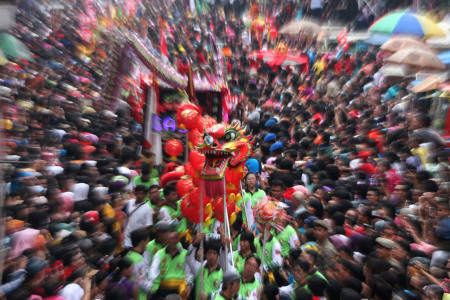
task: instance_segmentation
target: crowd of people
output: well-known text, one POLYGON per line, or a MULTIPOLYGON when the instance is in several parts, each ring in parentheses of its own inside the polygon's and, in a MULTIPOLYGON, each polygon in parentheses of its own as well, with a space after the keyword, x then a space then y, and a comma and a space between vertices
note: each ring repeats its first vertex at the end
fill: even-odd
MULTIPOLYGON (((450 221, 450 168, 444 140, 431 127, 432 119, 422 107, 415 108, 415 96, 408 92, 409 80, 381 77, 382 59, 369 51, 350 53, 322 53, 317 42, 303 40, 291 41, 290 46, 310 55, 308 68, 275 67, 248 59, 248 50, 274 46, 269 40, 248 29, 237 16, 248 9, 257 15, 263 7, 257 1, 196 1, 208 5, 206 14, 196 19, 186 9, 192 2, 174 0, 158 6, 152 1, 147 1, 147 29, 134 22, 118 21, 120 29, 138 32, 148 47, 160 56, 157 18, 164 14, 173 38, 168 39, 169 61, 180 70, 188 58, 202 71, 209 62, 208 54, 207 23, 219 41, 230 46, 231 57, 227 62, 228 86, 232 94, 240 96, 240 103, 229 115, 230 122, 246 124, 253 137, 255 154, 245 163, 242 196, 237 215, 230 227, 230 237, 225 236, 222 224, 214 219, 202 232, 181 213, 179 196, 175 185, 160 186, 160 177, 165 174, 164 165, 156 166, 150 153, 138 153, 141 136, 140 124, 132 118, 130 105, 121 98, 112 103, 103 97, 114 62, 114 40, 110 35, 103 35, 93 50, 81 39, 76 16, 84 10, 81 1, 66 1, 65 8, 56 10, 38 1, 19 1, 16 22, 10 32, 25 43, 33 53, 34 61, 14 58, 1 67, 2 135, 3 208, 4 233, 1 296, 7 299, 85 300, 90 299, 364 299, 449 299, 450 221), (248 207, 253 208, 266 197, 282 203, 289 218, 269 230, 264 242, 264 224, 256 223, 248 207)), ((314 0, 299 6, 297 1, 264 1, 264 7, 279 26, 300 14, 326 16, 314 0)))

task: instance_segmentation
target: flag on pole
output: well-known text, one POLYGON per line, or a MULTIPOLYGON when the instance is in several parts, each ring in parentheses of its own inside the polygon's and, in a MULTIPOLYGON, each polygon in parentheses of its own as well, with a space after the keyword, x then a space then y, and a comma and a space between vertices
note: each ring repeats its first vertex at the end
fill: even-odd
POLYGON ((349 47, 346 36, 347 34, 347 29, 344 27, 341 32, 337 35, 337 39, 338 43, 345 52, 349 47))
POLYGON ((167 58, 169 57, 168 52, 166 40, 164 28, 164 22, 161 18, 160 25, 160 48, 161 54, 167 58))
POLYGON ((189 98, 189 101, 194 104, 200 107, 200 106, 197 100, 195 92, 193 77, 192 70, 192 66, 190 61, 188 61, 188 76, 186 92, 189 98))

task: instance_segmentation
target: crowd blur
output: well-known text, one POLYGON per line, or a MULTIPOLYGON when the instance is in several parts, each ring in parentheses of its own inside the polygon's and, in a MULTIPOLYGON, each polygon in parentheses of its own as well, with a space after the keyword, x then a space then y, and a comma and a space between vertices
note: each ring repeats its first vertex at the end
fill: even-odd
MULTIPOLYGON (((324 299, 448 299, 450 258, 450 167, 444 141, 431 127, 432 119, 407 90, 410 79, 388 80, 379 73, 382 62, 373 51, 349 53, 323 52, 315 41, 297 40, 290 45, 301 52, 309 52, 308 68, 274 67, 248 59, 248 50, 276 45, 246 27, 239 16, 248 10, 257 17, 263 9, 274 19, 274 26, 279 26, 299 15, 314 16, 324 21, 337 16, 352 22, 362 9, 342 8, 340 16, 332 9, 334 1, 262 1, 148 1, 144 13, 149 30, 135 22, 120 22, 121 30, 137 31, 148 47, 159 55, 158 17, 164 16, 171 36, 167 41, 170 62, 183 72, 188 57, 198 70, 207 70, 209 44, 206 33, 211 30, 219 42, 229 46, 231 58, 227 60, 228 86, 232 94, 240 96, 240 103, 230 114, 230 120, 247 125, 255 140, 255 153, 245 164, 241 209, 231 226, 231 239, 226 237, 220 222, 214 220, 202 233, 181 214, 177 189, 172 185, 160 186, 160 178, 167 170, 155 164, 151 152, 138 153, 142 128, 131 116, 130 105, 121 98, 112 103, 103 98, 109 75, 114 68, 114 37, 105 33, 93 49, 81 38, 76 16, 84 10, 79 1, 62 2, 64 9, 55 9, 45 2, 27 0, 18 2, 16 25, 10 32, 27 45, 33 54, 34 60, 12 59, 1 67, 2 134, 3 212, 4 229, 1 297, 16 299, 84 300, 89 299, 324 299), (282 226, 269 230, 267 241, 263 241, 261 223, 250 227, 245 207, 253 207, 267 195, 283 203, 289 217, 282 226), (188 8, 193 4, 205 10, 201 18, 193 18, 188 8), (199 252, 201 241, 204 245, 204 257, 199 252)), ((385 1, 390 10, 395 1, 385 1)), ((354 8, 353 1, 342 1, 354 8)))

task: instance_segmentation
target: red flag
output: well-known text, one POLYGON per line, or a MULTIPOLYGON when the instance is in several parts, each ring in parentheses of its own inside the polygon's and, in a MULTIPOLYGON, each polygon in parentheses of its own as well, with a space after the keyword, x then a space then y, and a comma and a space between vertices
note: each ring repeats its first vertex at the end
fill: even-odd
POLYGON ((161 20, 160 27, 160 46, 161 54, 168 58, 168 51, 167 47, 165 34, 164 29, 164 25, 163 27, 164 22, 162 21, 161 20))
POLYGON ((347 42, 347 37, 346 39, 347 32, 346 28, 343 28, 341 32, 337 35, 337 40, 340 46, 345 50, 347 50, 349 46, 347 42))
POLYGON ((153 68, 152 71, 153 71, 152 86, 154 90, 155 94, 155 98, 157 105, 157 113, 160 114, 161 112, 165 113, 166 111, 166 110, 163 105, 160 104, 159 91, 158 83, 157 78, 157 72, 155 68, 153 68))
POLYGON ((200 107, 198 102, 196 98, 195 90, 194 85, 192 70, 192 66, 190 61, 188 61, 188 78, 186 92, 189 98, 189 101, 194 104, 200 107))

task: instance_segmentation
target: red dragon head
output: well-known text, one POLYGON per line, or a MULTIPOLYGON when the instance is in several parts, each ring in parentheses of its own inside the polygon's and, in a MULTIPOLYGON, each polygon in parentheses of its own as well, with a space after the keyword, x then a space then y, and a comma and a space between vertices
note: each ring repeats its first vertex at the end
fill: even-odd
POLYGON ((227 167, 236 168, 242 164, 254 153, 251 148, 254 142, 250 136, 244 136, 245 130, 238 124, 231 125, 222 123, 218 124, 206 129, 203 138, 203 143, 198 145, 197 150, 205 155, 205 164, 201 174, 202 178, 208 181, 205 187, 206 194, 211 198, 223 196, 224 190, 224 185, 222 181, 227 167))

